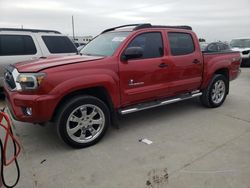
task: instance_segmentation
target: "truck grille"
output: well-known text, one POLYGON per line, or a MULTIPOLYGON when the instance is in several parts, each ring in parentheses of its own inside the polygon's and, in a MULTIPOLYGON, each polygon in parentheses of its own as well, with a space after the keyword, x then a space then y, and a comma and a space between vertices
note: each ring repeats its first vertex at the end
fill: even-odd
POLYGON ((13 77, 12 72, 9 68, 6 68, 6 70, 4 74, 4 79, 9 88, 12 89, 12 90, 16 88, 16 86, 15 81, 13 77))

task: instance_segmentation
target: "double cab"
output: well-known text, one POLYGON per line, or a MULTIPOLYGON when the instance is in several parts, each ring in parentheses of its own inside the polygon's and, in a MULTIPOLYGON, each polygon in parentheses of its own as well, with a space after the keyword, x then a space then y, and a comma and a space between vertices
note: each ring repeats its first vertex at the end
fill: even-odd
POLYGON ((199 42, 196 35, 189 26, 156 26, 149 24, 131 24, 108 29, 104 31, 84 47, 78 55, 73 56, 51 57, 30 61, 17 63, 8 67, 5 74, 5 87, 6 99, 9 110, 14 118, 19 121, 37 123, 54 122, 58 133, 62 140, 73 147, 80 148, 95 144, 103 137, 109 125, 116 123, 118 116, 172 103, 200 96, 201 103, 207 107, 212 108, 221 106, 229 92, 229 82, 237 78, 240 72, 241 57, 240 53, 231 51, 201 53, 199 42))

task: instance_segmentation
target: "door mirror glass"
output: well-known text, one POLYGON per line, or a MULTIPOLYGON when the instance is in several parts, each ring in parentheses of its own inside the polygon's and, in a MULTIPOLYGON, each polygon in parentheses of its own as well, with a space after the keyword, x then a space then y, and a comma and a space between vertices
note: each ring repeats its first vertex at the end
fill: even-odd
POLYGON ((143 49, 140 47, 128 47, 125 51, 122 57, 123 60, 127 60, 132 59, 141 58, 143 55, 143 49))

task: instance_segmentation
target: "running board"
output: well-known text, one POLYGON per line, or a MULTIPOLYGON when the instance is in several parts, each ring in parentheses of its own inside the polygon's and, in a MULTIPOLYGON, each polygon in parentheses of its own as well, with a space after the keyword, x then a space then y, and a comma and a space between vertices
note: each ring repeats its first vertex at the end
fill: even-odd
POLYGON ((148 109, 165 105, 181 101, 197 97, 202 95, 202 93, 198 91, 198 93, 190 93, 183 95, 180 96, 176 98, 171 98, 167 100, 159 100, 146 103, 143 103, 136 105, 131 106, 127 108, 121 109, 120 108, 119 113, 123 115, 127 114, 144 110, 148 109))

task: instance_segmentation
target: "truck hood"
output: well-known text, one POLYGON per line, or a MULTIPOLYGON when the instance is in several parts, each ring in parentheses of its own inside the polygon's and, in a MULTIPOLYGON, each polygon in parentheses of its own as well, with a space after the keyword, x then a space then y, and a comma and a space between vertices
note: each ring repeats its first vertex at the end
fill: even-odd
POLYGON ((20 73, 21 72, 28 72, 26 73, 33 72, 38 72, 45 69, 53 67, 65 65, 70 64, 86 62, 102 59, 105 57, 96 56, 92 56, 76 55, 74 56, 69 56, 53 57, 41 58, 37 60, 27 61, 21 62, 14 65, 20 73))
POLYGON ((237 51, 241 52, 250 50, 250 48, 232 48, 233 51, 237 51))

